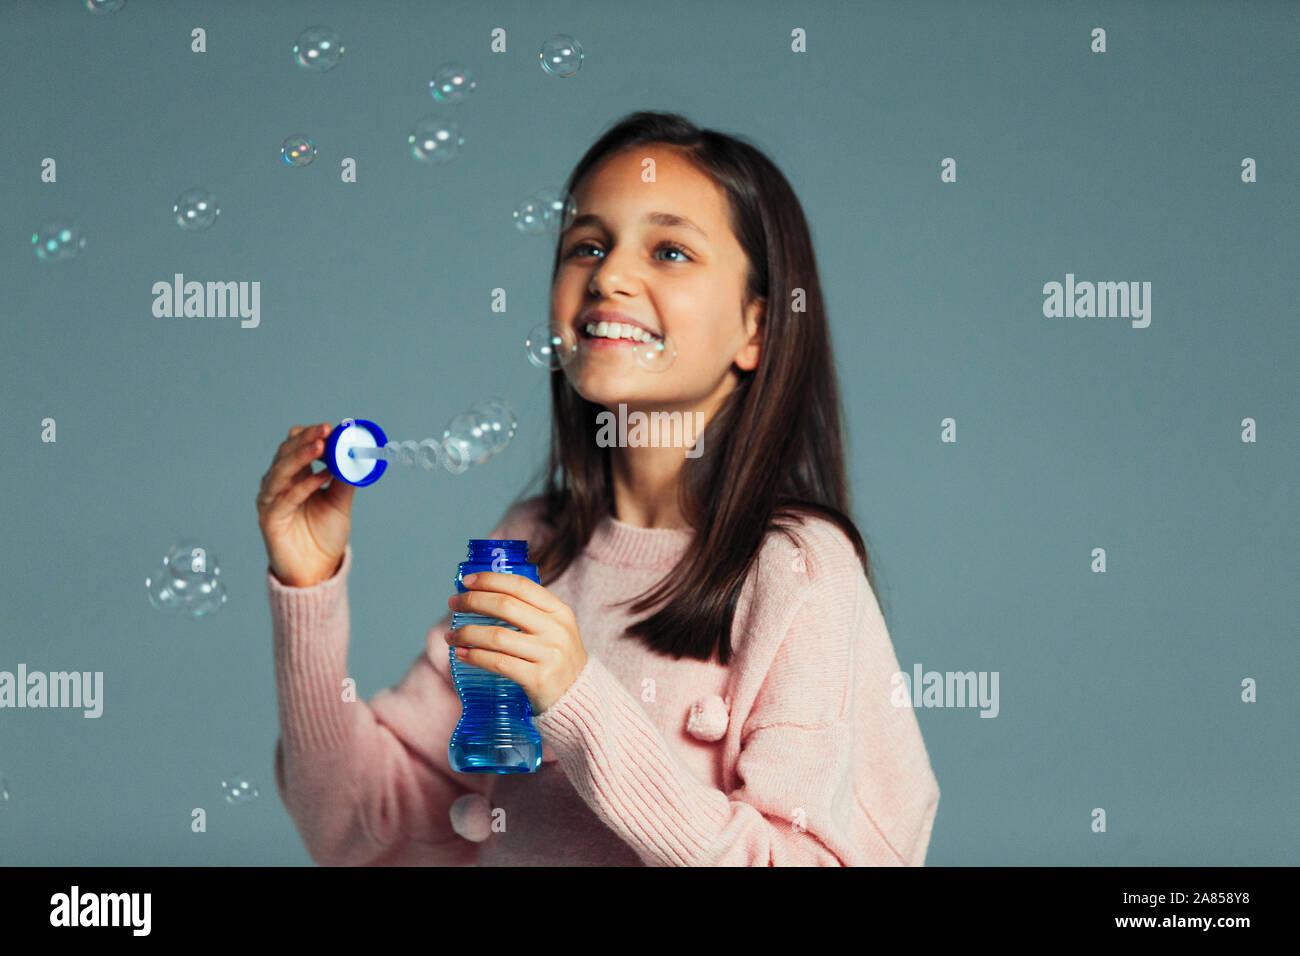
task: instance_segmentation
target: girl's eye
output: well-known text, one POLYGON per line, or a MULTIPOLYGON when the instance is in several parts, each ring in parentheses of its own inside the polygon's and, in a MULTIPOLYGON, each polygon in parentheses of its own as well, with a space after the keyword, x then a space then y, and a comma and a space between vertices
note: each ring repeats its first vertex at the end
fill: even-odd
MULTIPOLYGON (((689 256, 682 247, 672 242, 666 241, 657 246, 656 252, 667 249, 682 256, 684 260, 689 260, 689 256)), ((684 261, 682 260, 669 260, 672 261, 684 261)))
MULTIPOLYGON (((689 261, 690 257, 684 248, 671 241, 663 241, 656 248, 656 252, 667 250, 681 255, 683 259, 666 260, 676 262, 689 261)), ((582 257, 578 254, 585 249, 599 250, 597 246, 587 240, 577 244, 569 250, 568 257, 582 257)))

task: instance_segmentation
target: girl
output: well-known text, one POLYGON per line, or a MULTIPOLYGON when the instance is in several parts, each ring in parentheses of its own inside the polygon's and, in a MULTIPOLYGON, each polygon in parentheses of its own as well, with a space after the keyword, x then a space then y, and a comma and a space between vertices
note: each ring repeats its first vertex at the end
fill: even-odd
POLYGON ((670 114, 639 112, 614 125, 583 157, 565 184, 577 213, 558 238, 549 321, 578 352, 552 379, 552 439, 542 495, 515 502, 487 537, 528 539, 543 586, 514 575, 478 573, 448 608, 502 618, 520 630, 438 623, 402 682, 364 702, 342 700, 349 634, 346 583, 353 555, 347 541, 353 487, 309 470, 331 426, 293 427, 263 479, 258 518, 266 544, 281 733, 276 752, 276 786, 313 859, 322 864, 923 865, 940 794, 914 714, 890 679, 900 669, 877 602, 864 542, 850 518, 833 360, 810 234, 800 204, 782 173, 755 147, 670 114), (545 744, 542 765, 532 774, 465 774, 451 771, 447 746, 462 709, 449 672, 451 652, 524 688, 545 744), (694 441, 612 441, 608 418, 680 412, 682 422, 706 422, 694 441))

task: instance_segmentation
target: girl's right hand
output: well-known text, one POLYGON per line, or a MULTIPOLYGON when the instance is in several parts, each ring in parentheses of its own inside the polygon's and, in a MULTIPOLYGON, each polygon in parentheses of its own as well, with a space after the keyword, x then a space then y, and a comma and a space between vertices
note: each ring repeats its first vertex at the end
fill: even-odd
POLYGON ((312 474, 310 463, 321 455, 332 426, 325 423, 311 427, 293 426, 277 450, 271 465, 262 478, 257 503, 258 521, 264 540, 271 570, 283 584, 294 587, 310 587, 333 576, 341 565, 350 532, 350 513, 355 486, 336 480, 321 489, 332 476, 328 469, 312 474))

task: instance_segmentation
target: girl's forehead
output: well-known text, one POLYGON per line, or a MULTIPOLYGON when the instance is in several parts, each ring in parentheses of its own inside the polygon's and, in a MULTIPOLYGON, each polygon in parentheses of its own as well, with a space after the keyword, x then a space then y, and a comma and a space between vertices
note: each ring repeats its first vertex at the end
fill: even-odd
POLYGON ((631 216, 639 219, 646 211, 661 211, 688 217, 708 230, 703 218, 719 223, 726 216, 726 201, 722 191, 707 174, 674 152, 660 154, 631 150, 608 158, 584 178, 573 192, 580 217, 590 213, 605 218, 609 216, 631 216), (654 179, 646 179, 646 170, 653 170, 654 179), (645 160, 654 160, 652 166, 645 160))

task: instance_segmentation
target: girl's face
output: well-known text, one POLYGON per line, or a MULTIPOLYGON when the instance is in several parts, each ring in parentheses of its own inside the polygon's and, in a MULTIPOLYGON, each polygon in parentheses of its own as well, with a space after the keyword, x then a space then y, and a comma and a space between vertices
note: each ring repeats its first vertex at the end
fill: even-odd
POLYGON ((732 366, 749 371, 757 366, 761 339, 757 332, 764 305, 761 301, 743 307, 749 262, 730 227, 726 195, 674 147, 643 143, 606 159, 580 182, 573 195, 578 211, 572 226, 561 236, 560 263, 552 289, 550 321, 557 327, 567 326, 575 334, 579 352, 562 370, 581 397, 615 411, 620 402, 634 408, 705 412, 707 419, 739 380, 732 366), (670 337, 678 353, 670 366, 659 372, 640 367, 629 344, 598 348, 583 332, 593 309, 622 313, 654 334, 670 337), (642 182, 643 159, 654 159, 655 182, 642 182))

